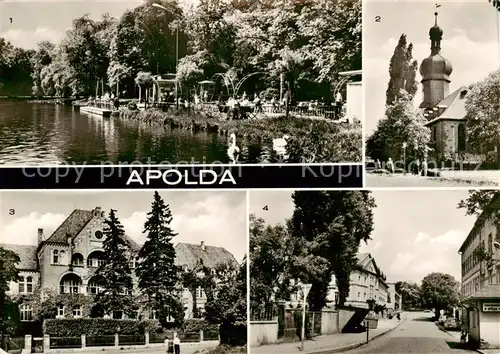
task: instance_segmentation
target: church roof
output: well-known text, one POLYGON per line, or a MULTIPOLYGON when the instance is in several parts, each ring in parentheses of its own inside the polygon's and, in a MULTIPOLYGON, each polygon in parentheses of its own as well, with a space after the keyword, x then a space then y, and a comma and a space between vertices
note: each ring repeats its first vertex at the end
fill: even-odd
POLYGON ((20 261, 17 265, 17 269, 22 270, 34 270, 34 271, 38 270, 37 253, 37 246, 24 245, 8 244, 0 244, 0 247, 4 248, 5 250, 9 250, 14 252, 20 257, 20 261))
POLYGON ((190 269, 195 267, 198 261, 202 261, 204 265, 210 268, 213 268, 219 264, 229 263, 238 267, 238 263, 234 255, 222 247, 185 243, 178 243, 175 247, 177 265, 181 266, 185 266, 190 269))
POLYGON ((428 122, 427 125, 430 125, 440 120, 464 120, 466 116, 465 102, 469 90, 466 86, 462 86, 446 97, 438 103, 437 107, 446 107, 442 114, 428 122))

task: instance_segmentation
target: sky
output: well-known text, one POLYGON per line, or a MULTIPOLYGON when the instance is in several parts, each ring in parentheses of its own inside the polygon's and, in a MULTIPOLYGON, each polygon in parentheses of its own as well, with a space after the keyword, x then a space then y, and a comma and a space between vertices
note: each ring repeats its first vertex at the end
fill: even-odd
MULTIPOLYGON (((99 20, 103 14, 109 13, 112 17, 119 18, 128 9, 132 9, 142 4, 144 0, 130 0, 126 1, 120 0, 51 0, 4 0, 2 12, 0 8, 0 34, 14 45, 26 49, 36 49, 38 43, 45 40, 57 43, 61 40, 65 33, 71 26, 74 19, 88 13, 93 20, 99 20)), ((181 6, 194 4, 196 0, 179 0, 181 6)))
MULTIPOLYGON (((408 281, 420 284, 423 277, 432 272, 440 272, 452 275, 456 280, 461 281, 461 262, 458 250, 473 226, 475 218, 471 216, 465 216, 464 209, 457 209, 458 202, 468 196, 467 190, 431 190, 421 191, 381 190, 371 192, 378 206, 374 210, 374 228, 369 242, 361 245, 360 252, 367 252, 371 254, 389 282, 408 281)), ((294 207, 290 191, 250 191, 249 196, 249 212, 266 220, 267 223, 273 225, 281 223, 292 216, 294 207)))
MULTIPOLYGON (((429 29, 434 25, 435 0, 405 1, 384 1, 364 0, 363 46, 363 64, 365 92, 365 127, 368 136, 376 129, 378 120, 384 116, 386 91, 389 80, 389 63, 401 34, 405 33, 408 41, 414 44, 413 56, 419 64, 430 55, 429 29), (375 21, 376 16, 380 16, 380 22, 375 21)), ((444 32, 441 44, 441 55, 451 61, 453 69, 450 79, 450 93, 459 88, 479 81, 497 69, 499 61, 497 19, 499 15, 487 0, 469 0, 465 1, 449 0, 440 0, 438 24, 444 32)), ((419 83, 418 92, 415 98, 415 104, 420 105, 422 98, 421 75, 417 72, 417 79, 419 83)))
MULTIPOLYGON (((126 234, 142 245, 146 237, 142 233, 145 220, 153 199, 153 191, 114 191, 110 192, 96 191, 61 192, 55 191, 35 191, 23 192, 1 192, 0 243, 33 245, 37 245, 37 229, 43 227, 45 238, 49 237, 74 209, 91 210, 98 206, 108 213, 111 208, 116 209, 118 218, 124 226, 126 234)), ((223 247, 232 253, 238 261, 242 261, 247 249, 246 191, 222 191, 214 192, 196 191, 192 192, 180 191, 161 191, 160 195, 170 207, 173 215, 172 228, 179 235, 174 237, 174 243, 181 242, 200 244, 203 240, 207 245, 223 247)))

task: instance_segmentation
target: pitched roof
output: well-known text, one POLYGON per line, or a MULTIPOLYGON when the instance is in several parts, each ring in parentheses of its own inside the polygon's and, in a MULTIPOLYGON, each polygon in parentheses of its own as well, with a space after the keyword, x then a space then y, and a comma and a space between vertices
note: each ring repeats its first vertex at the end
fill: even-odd
MULTIPOLYGON (((45 242, 63 243, 66 244, 68 235, 74 238, 78 235, 83 228, 90 222, 93 216, 93 211, 77 209, 75 209, 64 221, 52 234, 45 242)), ((140 247, 136 242, 126 235, 124 236, 125 240, 129 245, 130 248, 135 251, 139 251, 140 247)))
POLYGON ((200 259, 206 267, 212 268, 219 264, 226 263, 230 263, 237 267, 238 263, 234 255, 229 252, 225 248, 205 245, 206 246, 186 243, 179 243, 175 246, 176 256, 175 260, 178 266, 186 266, 189 268, 194 268, 200 259))
POLYGON ((359 263, 362 267, 366 267, 368 264, 371 257, 370 253, 360 253, 356 255, 359 263))
POLYGON ((45 242, 63 243, 67 243, 67 235, 74 237, 89 223, 93 216, 92 211, 83 210, 75 209, 64 221, 52 234, 45 242))
POLYGON ((466 116, 465 102, 469 90, 466 86, 462 86, 449 95, 439 102, 437 106, 441 106, 446 107, 442 114, 428 122, 427 125, 433 124, 437 121, 442 120, 464 120, 466 116), (464 94, 461 93, 464 92, 464 94))
POLYGON ((0 248, 1 247, 7 250, 10 250, 16 253, 20 258, 20 263, 17 264, 17 269, 24 270, 38 270, 37 251, 37 246, 22 245, 10 244, 0 244, 0 248))

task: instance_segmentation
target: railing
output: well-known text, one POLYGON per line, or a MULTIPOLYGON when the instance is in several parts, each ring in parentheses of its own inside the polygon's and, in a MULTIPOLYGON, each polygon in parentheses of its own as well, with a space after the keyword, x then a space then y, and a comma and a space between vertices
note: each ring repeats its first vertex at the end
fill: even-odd
POLYGON ((212 341, 219 340, 219 330, 217 329, 207 329, 203 331, 203 339, 206 341, 212 341))
POLYGON ((278 312, 276 308, 267 308, 265 309, 258 309, 251 311, 251 318, 250 316, 251 321, 270 321, 274 319, 278 316, 278 312))
POLYGON ((146 343, 146 336, 144 335, 119 335, 119 340, 118 338, 119 345, 145 345, 146 343))
POLYGON ((167 333, 156 333, 152 332, 154 333, 150 333, 149 338, 149 342, 154 344, 155 343, 164 343, 164 342, 167 337, 167 333))
POLYGON ((94 107, 102 109, 114 110, 114 103, 113 101, 101 100, 92 100, 88 102, 88 106, 90 107, 94 107))
POLYGON ((81 348, 82 346, 82 338, 80 337, 50 337, 50 349, 54 349, 75 348, 81 348))
MULTIPOLYGON (((93 336, 82 335, 79 337, 52 337, 44 334, 43 338, 38 338, 40 342, 40 351, 34 351, 37 352, 55 350, 59 351, 92 348, 106 350, 106 347, 119 347, 142 348, 149 345, 158 346, 164 346, 166 338, 171 344, 173 337, 173 331, 158 333, 155 332, 151 333, 123 335, 122 334, 93 336)), ((202 330, 198 333, 182 334, 180 336, 181 343, 190 343, 194 344, 208 341, 212 342, 219 341, 219 336, 218 329, 209 328, 206 330, 202 330)), ((0 342, 2 348, 11 348, 15 347, 18 351, 11 351, 14 353, 20 353, 25 348, 32 348, 32 345, 37 339, 27 334, 24 338, 17 338, 16 345, 12 345, 13 341, 5 338, 0 342)))
POLYGON ((115 344, 115 336, 113 335, 108 335, 104 336, 87 336, 86 339, 86 346, 91 347, 112 346, 116 345, 115 344))

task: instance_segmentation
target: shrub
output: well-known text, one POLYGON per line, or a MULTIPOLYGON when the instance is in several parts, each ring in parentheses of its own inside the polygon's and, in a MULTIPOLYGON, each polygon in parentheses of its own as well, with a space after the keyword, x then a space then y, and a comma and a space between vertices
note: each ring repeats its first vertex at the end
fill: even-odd
POLYGON ((73 337, 83 335, 93 336, 112 335, 116 333, 124 335, 143 333, 148 330, 154 330, 158 328, 159 324, 155 324, 153 320, 137 321, 139 320, 120 320, 96 318, 91 318, 87 319, 48 319, 43 322, 43 333, 51 336, 60 337, 73 337))
POLYGON ((243 353, 247 353, 247 347, 245 346, 240 346, 236 347, 227 345, 220 345, 215 348, 207 352, 207 354, 232 354, 243 353))

